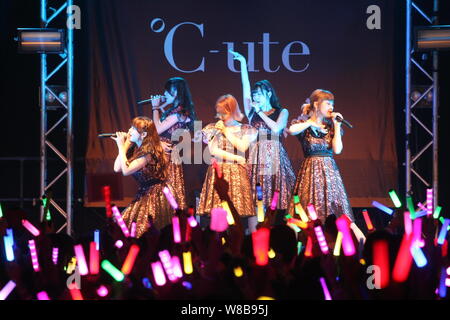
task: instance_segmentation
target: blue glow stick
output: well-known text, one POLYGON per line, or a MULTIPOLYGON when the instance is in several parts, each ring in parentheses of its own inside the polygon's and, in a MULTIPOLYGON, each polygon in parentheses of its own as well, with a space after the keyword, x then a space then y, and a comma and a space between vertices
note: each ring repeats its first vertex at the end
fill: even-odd
POLYGON ((100 231, 99 230, 95 230, 94 233, 94 241, 96 244, 96 250, 98 251, 100 248, 100 233, 99 235, 100 231))
POLYGON ((15 258, 14 253, 13 247, 14 243, 12 232, 12 229, 6 229, 7 235, 2 238, 4 238, 4 242, 6 257, 8 262, 14 261, 15 258))
POLYGON ((423 252, 420 247, 419 247, 417 242, 411 246, 410 250, 416 264, 418 268, 421 268, 427 265, 427 260, 423 252))
POLYGON ((446 235, 448 231, 448 228, 450 223, 450 219, 444 219, 444 222, 438 237, 437 243, 440 245, 443 245, 446 235))
POLYGON ((415 214, 416 219, 427 215, 427 210, 422 210, 424 211, 420 211, 416 213, 416 216, 415 214))
POLYGON ((263 199, 262 188, 260 184, 256 184, 257 198, 258 200, 262 200, 263 199))
POLYGON ((445 268, 441 268, 440 280, 439 287, 439 295, 441 298, 445 298, 447 291, 445 283, 446 277, 446 275, 445 268))
POLYGON ((372 206, 373 206, 390 215, 392 215, 394 211, 394 210, 391 209, 380 203, 376 201, 372 201, 372 206))

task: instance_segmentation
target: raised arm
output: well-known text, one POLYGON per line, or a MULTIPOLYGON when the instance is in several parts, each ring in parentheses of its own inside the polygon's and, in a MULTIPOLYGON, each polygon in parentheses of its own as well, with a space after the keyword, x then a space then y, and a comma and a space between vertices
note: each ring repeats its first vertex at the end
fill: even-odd
POLYGON ((169 129, 178 122, 178 117, 175 115, 171 115, 162 121, 160 121, 160 112, 164 112, 164 108, 173 103, 175 97, 171 97, 171 99, 167 100, 163 103, 161 103, 161 96, 155 96, 157 97, 152 97, 153 119, 157 131, 159 135, 169 129))
POLYGON ((147 161, 145 157, 141 157, 136 159, 129 163, 126 154, 128 148, 126 148, 126 134, 122 132, 117 132, 116 134, 117 138, 113 138, 116 142, 118 149, 118 155, 115 160, 114 169, 115 172, 122 172, 123 175, 126 176, 130 175, 144 167, 146 165, 147 161))
POLYGON ((251 108, 251 89, 250 84, 247 67, 247 63, 245 57, 240 54, 240 53, 229 50, 229 51, 233 56, 234 59, 239 61, 240 63, 241 76, 242 88, 243 97, 244 109, 246 117, 248 118, 251 108))
POLYGON ((296 123, 291 125, 288 129, 289 134, 293 135, 297 135, 313 125, 313 121, 309 120, 305 121, 296 123))

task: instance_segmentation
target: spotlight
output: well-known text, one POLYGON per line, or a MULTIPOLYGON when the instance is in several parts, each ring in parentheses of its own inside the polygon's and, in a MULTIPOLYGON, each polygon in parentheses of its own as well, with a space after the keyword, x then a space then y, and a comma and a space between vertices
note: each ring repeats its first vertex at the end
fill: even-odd
POLYGON ((67 103, 68 99, 67 94, 67 88, 66 86, 56 85, 49 85, 47 90, 45 94, 46 104, 48 110, 55 110, 60 108, 64 108, 65 107, 61 104, 63 103, 67 103))
POLYGON ((442 50, 450 50, 450 25, 435 25, 437 26, 419 27, 415 27, 414 38, 414 47, 416 51, 442 50))
POLYGON ((65 43, 65 34, 63 29, 39 28, 18 28, 18 35, 15 39, 18 43, 18 52, 21 53, 56 53, 54 54, 64 53, 65 43))
POLYGON ((420 99, 420 101, 418 101, 421 96, 430 88, 430 86, 418 85, 414 85, 412 89, 410 99, 417 104, 413 107, 416 108, 431 108, 433 99, 433 93, 432 89, 427 92, 425 96, 420 99))

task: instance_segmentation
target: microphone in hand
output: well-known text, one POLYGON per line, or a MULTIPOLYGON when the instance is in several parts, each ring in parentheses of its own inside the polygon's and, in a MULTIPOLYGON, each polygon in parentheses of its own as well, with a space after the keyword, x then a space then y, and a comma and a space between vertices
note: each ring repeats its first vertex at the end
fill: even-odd
POLYGON ((100 133, 102 134, 98 134, 98 138, 107 138, 111 137, 115 138, 117 137, 116 133, 100 133))

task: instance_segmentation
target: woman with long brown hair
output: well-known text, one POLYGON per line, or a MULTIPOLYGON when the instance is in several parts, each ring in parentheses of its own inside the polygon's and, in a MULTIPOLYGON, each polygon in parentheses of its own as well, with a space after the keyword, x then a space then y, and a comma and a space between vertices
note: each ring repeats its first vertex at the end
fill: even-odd
POLYGON ((125 176, 131 175, 137 180, 139 187, 136 197, 122 213, 123 218, 130 229, 132 222, 136 222, 136 236, 139 237, 149 228, 149 222, 155 224, 156 228, 161 228, 171 223, 172 210, 163 192, 163 187, 168 186, 172 191, 172 187, 167 182, 167 176, 168 160, 153 121, 146 117, 137 117, 132 120, 132 125, 128 132, 116 132, 116 137, 112 137, 116 142, 118 149, 118 153, 114 165, 114 172, 120 172, 125 176))

